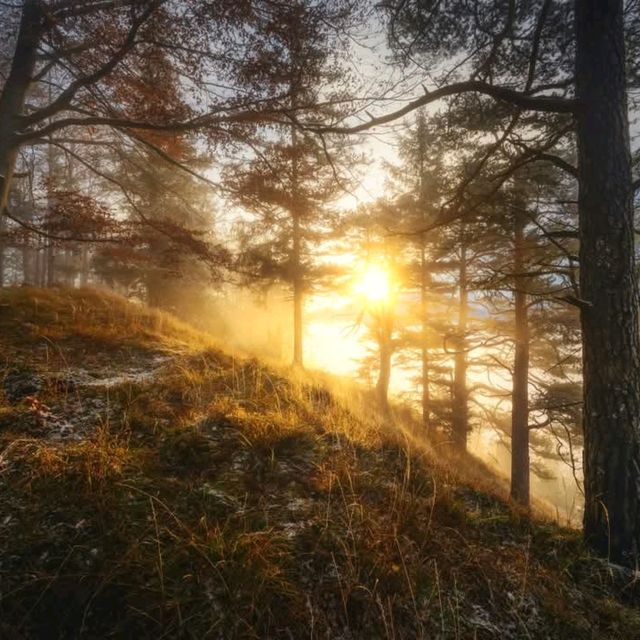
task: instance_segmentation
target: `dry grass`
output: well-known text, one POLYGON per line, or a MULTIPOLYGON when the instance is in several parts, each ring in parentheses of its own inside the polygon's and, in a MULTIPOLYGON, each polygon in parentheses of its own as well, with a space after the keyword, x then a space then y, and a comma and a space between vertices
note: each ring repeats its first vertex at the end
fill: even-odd
MULTIPOLYGON (((119 302, 90 302, 102 294, 43 292, 35 327, 56 313, 62 354, 57 361, 70 369, 83 360, 77 337, 98 336, 93 348, 97 359, 111 357, 125 338, 130 351, 118 351, 121 365, 145 352, 171 351, 174 355, 151 380, 125 382, 107 389, 77 388, 70 393, 88 403, 107 393, 110 407, 87 439, 61 443, 21 429, 18 408, 6 405, 0 433, 0 499, 4 507, 0 527, 0 637, 13 638, 411 638, 580 638, 591 639, 640 638, 637 588, 588 555, 575 532, 531 519, 513 509, 501 498, 503 486, 480 464, 435 453, 409 430, 392 428, 369 410, 367 400, 352 393, 348 399, 329 392, 323 380, 271 369, 254 360, 233 358, 213 348, 207 339, 164 315, 159 327, 154 314, 119 302), (74 314, 63 309, 76 295, 83 300, 82 330, 76 335, 74 314), (106 315, 112 318, 109 327, 97 327, 106 315)), ((32 312, 34 293, 15 292, 3 298, 20 317, 32 312)), ((70 390, 49 384, 41 393, 50 406, 62 406, 70 390)), ((43 334, 35 330, 15 346, 5 333, 4 353, 20 353, 43 334)), ((34 364, 51 369, 51 359, 34 364)), ((8 309, 2 324, 10 326, 8 309)))
POLYGON ((3 336, 2 345, 3 350, 8 349, 12 354, 25 348, 31 348, 36 344, 48 349, 55 358, 58 349, 57 343, 62 342, 62 348, 68 347, 66 341, 72 341, 80 347, 83 342, 90 344, 96 343, 102 347, 114 343, 121 347, 123 343, 140 348, 148 347, 183 350, 196 350, 212 346, 213 341, 187 324, 166 313, 129 302, 125 298, 111 292, 91 289, 40 289, 24 287, 0 290, 0 327, 3 336))

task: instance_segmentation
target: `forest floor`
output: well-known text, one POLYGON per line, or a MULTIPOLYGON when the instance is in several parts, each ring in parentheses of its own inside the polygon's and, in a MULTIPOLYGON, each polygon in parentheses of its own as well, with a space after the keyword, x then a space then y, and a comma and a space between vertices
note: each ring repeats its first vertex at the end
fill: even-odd
POLYGON ((0 638, 241 638, 414 639, 451 638, 640 639, 640 593, 634 575, 590 556, 577 533, 516 510, 505 500, 505 485, 479 462, 436 452, 404 428, 389 425, 370 411, 365 394, 334 393, 317 377, 290 373, 223 352, 205 335, 171 317, 97 291, 15 289, 0 293, 0 398, 0 638))

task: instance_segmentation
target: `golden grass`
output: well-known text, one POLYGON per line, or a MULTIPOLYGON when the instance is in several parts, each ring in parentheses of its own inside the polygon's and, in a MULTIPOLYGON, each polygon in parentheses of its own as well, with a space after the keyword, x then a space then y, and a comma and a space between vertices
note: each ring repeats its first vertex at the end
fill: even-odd
POLYGON ((93 289, 42 289, 25 287, 0 290, 0 327, 2 331, 2 340, 15 340, 19 344, 25 341, 41 338, 56 341, 67 338, 94 340, 99 342, 124 341, 144 347, 149 346, 195 351, 214 346, 211 338, 167 313, 132 302, 112 292, 93 289))
MULTIPOLYGON (((39 300, 36 327, 55 316, 66 362, 82 362, 76 336, 92 340, 94 350, 110 354, 121 335, 134 350, 117 360, 124 365, 142 349, 166 349, 177 354, 151 381, 122 384, 108 391, 112 411, 87 440, 66 444, 4 431, 0 438, 0 495, 6 519, 0 519, 0 637, 247 638, 453 638, 567 638, 605 640, 640 637, 637 587, 614 575, 582 547, 577 534, 513 509, 504 499, 504 484, 473 459, 447 456, 422 441, 409 423, 400 428, 372 413, 368 399, 354 389, 332 392, 324 375, 294 373, 220 352, 207 338, 171 319, 96 292, 16 292, 4 295, 5 304, 16 295, 17 317, 33 316, 34 296, 39 300), (82 313, 64 308, 71 300, 82 313)), ((41 338, 36 330, 17 347, 5 336, 6 350, 21 349, 41 338)))

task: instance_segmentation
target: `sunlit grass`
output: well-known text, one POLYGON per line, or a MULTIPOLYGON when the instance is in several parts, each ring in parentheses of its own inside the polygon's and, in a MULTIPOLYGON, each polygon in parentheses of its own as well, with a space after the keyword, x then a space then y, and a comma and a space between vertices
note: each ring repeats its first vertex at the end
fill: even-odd
POLYGON ((153 345, 174 349, 198 350, 214 344, 213 339, 167 313, 134 303, 112 292, 90 289, 42 289, 24 287, 0 290, 0 306, 10 306, 12 313, 0 317, 0 328, 4 334, 12 337, 16 343, 40 339, 50 342, 53 349, 57 340, 69 338, 76 340, 84 339, 118 343, 134 343, 139 346, 153 345))
MULTIPOLYGON (((434 638, 498 637, 500 629, 517 637, 611 638, 640 633, 640 616, 622 601, 606 567, 589 559, 576 533, 531 520, 502 499, 508 488, 479 463, 446 455, 446 445, 427 446, 407 415, 381 419, 364 390, 327 375, 267 366, 255 359, 234 357, 210 346, 197 349, 195 338, 147 382, 125 382, 108 390, 109 406, 117 408, 85 441, 64 444, 36 435, 3 432, 0 495, 4 508, 1 524, 3 597, 0 601, 0 637, 88 637, 361 638, 434 638), (478 615, 491 634, 478 633, 478 615)), ((108 308, 113 331, 147 347, 180 344, 180 326, 168 317, 158 329, 145 309, 128 311, 145 330, 135 331, 127 315, 102 304, 77 322, 87 336, 108 308)), ((82 361, 69 342, 69 366, 82 361)), ((111 344, 96 340, 93 350, 110 352, 111 344)), ((61 299, 49 301, 59 315, 66 313, 61 299)), ((57 402, 53 386, 46 401, 57 402)), ((72 339, 74 329, 68 328, 64 340, 72 339)))

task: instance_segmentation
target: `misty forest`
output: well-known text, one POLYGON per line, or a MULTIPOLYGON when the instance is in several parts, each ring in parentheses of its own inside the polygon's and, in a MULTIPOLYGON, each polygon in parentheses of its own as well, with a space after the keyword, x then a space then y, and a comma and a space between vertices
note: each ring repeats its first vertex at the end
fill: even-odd
POLYGON ((0 639, 451 639, 640 640, 640 277, 635 239, 640 236, 640 0, 0 0, 0 639))

